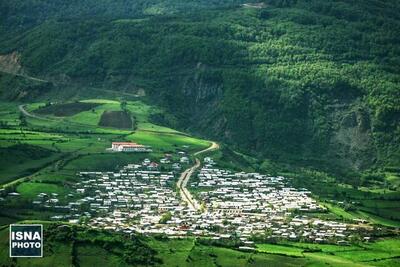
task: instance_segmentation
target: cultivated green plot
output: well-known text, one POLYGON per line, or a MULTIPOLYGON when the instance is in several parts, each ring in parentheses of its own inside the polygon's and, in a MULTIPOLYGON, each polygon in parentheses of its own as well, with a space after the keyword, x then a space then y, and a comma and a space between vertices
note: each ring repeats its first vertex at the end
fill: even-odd
POLYGON ((152 148, 156 150, 167 151, 172 151, 182 149, 182 146, 188 146, 190 151, 192 152, 207 148, 210 144, 210 142, 204 140, 198 139, 184 135, 179 134, 156 132, 142 131, 140 130, 127 137, 127 139, 139 143, 146 145, 152 146, 152 148))
POLYGON ((365 249, 362 247, 353 245, 349 246, 343 246, 328 244, 324 244, 304 243, 299 243, 292 242, 287 244, 287 246, 298 248, 302 249, 303 252, 312 250, 317 251, 325 252, 327 253, 345 251, 355 251, 359 250, 362 251, 365 249))
POLYGON ((131 163, 136 163, 140 162, 146 158, 154 159, 158 158, 156 154, 140 153, 103 153, 101 154, 97 154, 81 155, 74 159, 69 162, 65 165, 64 170, 73 171, 110 171, 115 170, 124 166, 131 163))
POLYGON ((15 126, 19 125, 19 116, 18 105, 15 103, 6 102, 0 101, 0 121, 2 125, 6 126, 15 126))
POLYGON ((185 239, 179 239, 173 240, 175 239, 169 240, 159 241, 152 239, 147 243, 158 252, 158 256, 162 259, 163 263, 162 266, 186 266, 188 257, 192 249, 195 245, 193 239, 189 238, 185 239))
POLYGON ((34 199, 40 193, 46 193, 48 194, 55 193, 62 196, 66 194, 68 191, 64 186, 55 184, 32 182, 27 182, 19 185, 16 190, 19 194, 20 193, 22 198, 30 199, 34 199))
POLYGON ((4 147, 0 147, 0 184, 5 184, 3 183, 9 182, 16 178, 23 176, 32 174, 34 172, 43 168, 60 157, 60 153, 57 153, 53 150, 49 150, 42 147, 24 144, 17 144, 4 147))
POLYGON ((77 114, 67 119, 72 122, 77 123, 94 126, 98 126, 101 116, 104 112, 109 111, 120 111, 120 104, 118 103, 106 103, 96 107, 89 111, 85 111, 77 114))
POLYGON ((262 252, 274 254, 282 254, 290 256, 297 256, 302 257, 303 255, 303 249, 294 247, 285 246, 268 244, 261 244, 257 245, 257 251, 262 252))
POLYGON ((87 244, 79 244, 76 246, 77 262, 81 266, 103 266, 108 267, 121 266, 121 267, 128 266, 132 266, 123 262, 122 258, 116 255, 108 253, 108 251, 99 246, 95 246, 89 243, 87 244))
POLYGON ((245 266, 299 266, 306 263, 306 259, 261 253, 256 254, 243 252, 227 248, 200 245, 195 243, 193 239, 171 240, 166 240, 160 241, 152 239, 148 244, 157 251, 159 256, 163 261, 162 266, 222 266, 226 267, 245 266))
POLYGON ((376 266, 375 262, 385 261, 389 259, 394 260, 392 263, 400 256, 400 243, 399 239, 384 239, 372 243, 347 246, 343 246, 327 244, 297 243, 293 242, 285 243, 280 245, 270 244, 257 244, 257 250, 261 252, 299 257, 304 258, 312 266, 320 266, 324 264, 329 264, 333 266, 376 266))

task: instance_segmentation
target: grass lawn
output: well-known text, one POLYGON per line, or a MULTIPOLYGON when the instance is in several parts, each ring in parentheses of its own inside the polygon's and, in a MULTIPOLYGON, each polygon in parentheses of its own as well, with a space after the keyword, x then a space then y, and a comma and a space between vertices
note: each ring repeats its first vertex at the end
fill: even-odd
POLYGON ((194 239, 171 239, 163 241, 159 241, 152 238, 148 243, 150 246, 158 251, 158 255, 163 261, 162 266, 183 266, 187 265, 187 261, 188 256, 194 245, 194 239))
POLYGON ((321 252, 329 253, 333 252, 348 251, 354 251, 359 250, 361 251, 365 249, 362 247, 351 245, 353 246, 343 246, 328 244, 318 244, 312 243, 288 242, 286 246, 290 246, 304 250, 308 249, 308 250, 312 249, 313 250, 321 250, 321 252))
POLYGON ((201 267, 206 266, 224 266, 228 267, 243 266, 300 266, 305 264, 306 260, 302 258, 296 258, 284 256, 261 253, 248 253, 226 248, 207 246, 195 244, 193 239, 172 239, 160 241, 159 240, 151 239, 148 243, 150 246, 158 251, 158 255, 163 261, 162 266, 175 266, 179 267, 190 266, 197 266, 201 267))
POLYGON ((18 104, 16 103, 12 103, 8 102, 0 101, 0 121, 1 121, 9 126, 18 126, 19 124, 19 115, 18 104))
POLYGON ((82 155, 75 159, 67 163, 63 169, 69 171, 111 171, 124 166, 130 163, 140 162, 146 158, 153 159, 157 158, 156 154, 142 153, 107 153, 105 152, 101 154, 96 154, 82 155))
POLYGON ((18 186, 16 190, 19 194, 20 193, 22 198, 31 199, 35 198, 39 193, 45 193, 49 194, 52 193, 56 193, 60 195, 64 195, 67 193, 67 189, 61 185, 45 183, 26 182, 19 185, 18 186))
POLYGON ((203 140, 183 135, 178 134, 164 133, 153 132, 143 131, 140 130, 127 137, 127 139, 141 144, 152 146, 153 150, 157 150, 162 152, 173 151, 177 150, 182 149, 182 146, 189 146, 188 151, 193 152, 198 151, 206 148, 210 146, 210 142, 203 140))
POLYGON ((356 216, 352 213, 346 211, 342 208, 337 206, 330 203, 324 202, 319 203, 321 204, 327 208, 328 208, 328 210, 339 217, 343 218, 344 219, 350 220, 357 219, 357 216, 356 216))
POLYGON ((384 218, 362 211, 357 211, 355 214, 359 215, 360 218, 365 219, 371 222, 371 223, 394 227, 400 227, 400 221, 397 221, 384 218))
MULTIPOLYGON (((393 238, 391 239, 387 239, 379 240, 375 242, 358 245, 344 246, 325 244, 304 243, 288 242, 279 245, 271 244, 257 244, 257 250, 261 252, 291 256, 296 256, 303 257, 310 265, 306 266, 323 266, 326 264, 333 266, 376 266, 376 263, 388 261, 388 264, 395 264, 400 256, 400 239, 393 238), (310 249, 315 250, 315 252, 305 252, 310 249)), ((384 266, 380 264, 378 266, 384 266)))
POLYGON ((295 247, 286 246, 280 245, 264 244, 261 244, 257 245, 257 251, 262 252, 273 254, 282 254, 290 256, 294 256, 303 257, 303 249, 295 247))

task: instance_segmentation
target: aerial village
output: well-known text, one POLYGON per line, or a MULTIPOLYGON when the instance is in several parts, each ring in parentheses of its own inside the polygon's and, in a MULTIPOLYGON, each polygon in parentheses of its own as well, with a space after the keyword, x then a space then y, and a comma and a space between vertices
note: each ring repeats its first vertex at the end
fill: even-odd
MULTIPOLYGON (((252 237, 259 235, 288 240, 324 243, 348 244, 351 237, 363 227, 356 222, 350 224, 319 219, 312 214, 326 211, 311 196, 310 192, 303 188, 297 189, 290 186, 287 178, 280 176, 276 177, 257 173, 236 172, 217 168, 213 158, 206 157, 187 185, 189 190, 193 192, 198 206, 184 200, 176 183, 184 169, 190 167, 190 160, 184 151, 179 151, 174 159, 170 153, 157 162, 146 159, 141 162, 129 164, 116 172, 77 172, 80 181, 73 186, 73 193, 69 194, 71 201, 61 201, 56 194, 48 195, 44 193, 39 194, 33 204, 37 206, 60 211, 60 215, 55 216, 51 219, 68 221, 72 223, 83 223, 93 227, 123 232, 129 234, 136 232, 146 234, 164 234, 171 237, 194 236, 209 237, 216 240, 238 236, 243 243, 243 248, 251 251, 253 243, 252 237)), ((129 151, 142 152, 151 150, 151 148, 132 143, 112 143, 112 151, 129 151)), ((363 235, 364 241, 368 241, 370 237, 363 235)))

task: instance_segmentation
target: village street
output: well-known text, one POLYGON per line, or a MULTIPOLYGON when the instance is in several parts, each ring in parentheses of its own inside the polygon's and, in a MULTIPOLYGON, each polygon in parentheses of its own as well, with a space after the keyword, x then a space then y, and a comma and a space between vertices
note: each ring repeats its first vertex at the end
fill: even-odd
MULTIPOLYGON (((190 208, 194 210, 198 210, 200 207, 196 199, 193 198, 191 194, 187 189, 187 184, 191 176, 196 169, 200 167, 200 161, 197 157, 195 160, 196 161, 195 165, 189 168, 182 173, 177 183, 177 187, 179 188, 182 199, 187 203, 190 208)), ((212 142, 211 146, 201 151, 194 153, 195 156, 209 151, 219 149, 219 144, 215 142, 212 142)))
MULTIPOLYGON (((195 158, 195 164, 188 168, 180 175, 180 163, 190 164, 190 160, 183 152, 178 152, 179 163, 170 161, 171 155, 159 161, 164 168, 162 172, 157 163, 145 158, 141 163, 129 164, 114 172, 102 172, 84 171, 77 174, 79 181, 73 184, 74 193, 69 193, 67 202, 60 198, 58 194, 41 192, 32 203, 36 206, 64 212, 50 218, 54 220, 67 220, 71 223, 85 222, 95 228, 120 231, 129 234, 136 232, 147 234, 165 234, 169 236, 179 236, 190 235, 211 237, 216 240, 228 238, 235 232, 248 250, 254 249, 254 242, 250 239, 255 235, 264 235, 269 238, 285 239, 293 241, 304 240, 321 243, 329 242, 347 245, 354 233, 364 232, 360 237, 367 241, 370 239, 370 230, 358 221, 350 223, 324 219, 317 215, 325 213, 326 209, 313 199, 310 191, 305 188, 295 188, 290 185, 290 179, 282 176, 271 176, 267 174, 240 172, 219 168, 211 157, 195 158), (189 191, 188 187, 197 189, 195 199, 189 191), (174 185, 179 187, 180 197, 176 191, 174 185), (189 181, 193 174, 197 178, 189 181), (177 184, 173 183, 178 176, 177 184)), ((212 146, 205 151, 218 148, 217 144, 212 146)), ((121 143, 113 143, 117 146, 121 143)))

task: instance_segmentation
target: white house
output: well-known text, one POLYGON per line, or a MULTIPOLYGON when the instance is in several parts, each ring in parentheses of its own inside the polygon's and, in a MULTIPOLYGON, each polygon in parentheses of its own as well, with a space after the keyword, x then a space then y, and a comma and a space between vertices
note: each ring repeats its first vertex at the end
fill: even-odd
POLYGON ((111 149, 112 151, 121 152, 151 152, 151 151, 150 147, 146 146, 131 142, 112 142, 112 146, 111 149))

